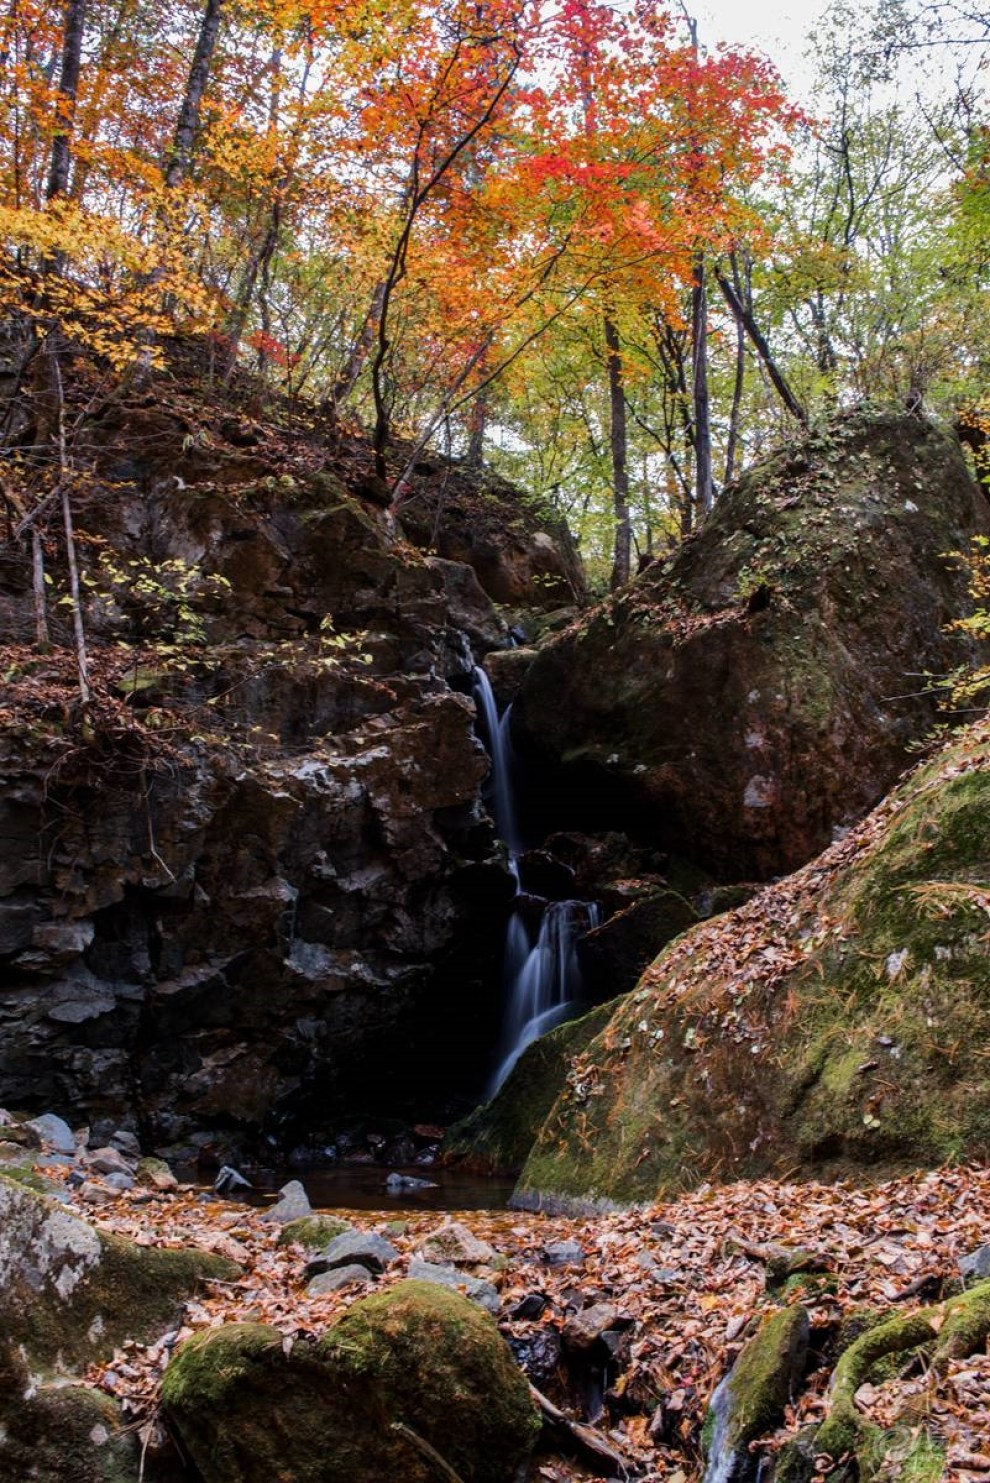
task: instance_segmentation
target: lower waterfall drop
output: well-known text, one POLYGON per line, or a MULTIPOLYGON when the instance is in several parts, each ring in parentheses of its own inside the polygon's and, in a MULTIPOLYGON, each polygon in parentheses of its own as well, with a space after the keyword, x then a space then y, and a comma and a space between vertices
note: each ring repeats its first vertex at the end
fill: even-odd
POLYGON ((534 936, 526 920, 527 913, 520 885, 518 861, 521 845, 512 780, 512 756, 508 733, 509 709, 500 719, 488 675, 475 666, 472 690, 481 723, 481 733, 491 761, 491 808, 498 830, 509 851, 509 867, 516 881, 517 900, 507 926, 504 954, 504 1007, 497 1068, 487 1092, 492 1097, 504 1083, 523 1051, 542 1035, 574 1014, 581 1004, 581 973, 577 950, 578 940, 601 922, 598 904, 582 900, 565 900, 548 903, 543 910, 534 936))
POLYGON ((575 899, 549 903, 542 914, 535 943, 531 939, 519 907, 515 908, 508 924, 505 954, 506 1001, 499 1064, 490 1089, 491 1096, 497 1092, 528 1045, 571 1016, 580 1003, 581 975, 577 952, 577 940, 600 923, 599 905, 575 899))

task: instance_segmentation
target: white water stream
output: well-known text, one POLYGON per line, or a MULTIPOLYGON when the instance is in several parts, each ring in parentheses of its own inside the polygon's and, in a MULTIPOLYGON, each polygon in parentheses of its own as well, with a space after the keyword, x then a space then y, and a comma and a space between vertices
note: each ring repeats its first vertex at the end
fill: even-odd
MULTIPOLYGON (((577 951, 577 940, 600 922, 600 911, 596 904, 576 899, 549 903, 541 915, 534 939, 521 901, 514 907, 507 927, 504 961, 505 1004, 497 1068, 489 1088, 490 1097, 501 1087, 525 1048, 572 1014, 580 999, 581 977, 577 951)), ((510 867, 519 887, 517 860, 521 845, 512 779, 513 763, 509 733, 509 709, 500 719, 488 676, 476 667, 473 690, 491 763, 490 791, 492 812, 499 833, 509 849, 510 867)))

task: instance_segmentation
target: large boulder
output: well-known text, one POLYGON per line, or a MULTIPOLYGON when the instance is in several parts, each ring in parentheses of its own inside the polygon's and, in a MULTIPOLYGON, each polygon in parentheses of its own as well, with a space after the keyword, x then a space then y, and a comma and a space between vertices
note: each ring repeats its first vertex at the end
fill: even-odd
POLYGON ((729 879, 766 878, 802 864, 881 797, 909 761, 909 749, 930 727, 937 711, 925 676, 943 674, 960 658, 960 640, 945 633, 946 624, 966 610, 966 580, 949 554, 967 550, 973 534, 988 529, 988 507, 950 431, 915 416, 857 413, 758 464, 723 495, 701 532, 543 648, 525 673, 512 712, 516 744, 566 775, 554 781, 573 820, 597 808, 729 879))
POLYGON ((288 1344, 278 1331, 256 1324, 230 1325, 195 1336, 179 1350, 166 1372, 162 1393, 166 1411, 206 1483, 269 1483, 272 1478, 292 1476, 296 1483, 381 1483, 385 1479, 402 1479, 404 1483, 431 1483, 444 1473, 435 1456, 466 1483, 508 1483, 526 1459, 540 1426, 525 1380, 491 1318, 459 1294, 431 1284, 407 1281, 386 1292, 361 1299, 318 1341, 304 1338, 288 1344))
POLYGON ((783 1171, 834 1174, 862 1167, 887 1168, 985 1156, 990 1148, 990 978, 987 973, 986 934, 990 903, 990 723, 981 721, 904 781, 867 819, 815 861, 730 914, 701 923, 663 951, 596 1037, 571 1059, 560 1093, 525 1164, 520 1184, 533 1195, 630 1200, 655 1196, 702 1180, 761 1176, 783 1171))
POLYGON ((128 1432, 113 1401, 82 1383, 81 1374, 91 1362, 107 1359, 124 1340, 151 1341, 172 1327, 180 1316, 183 1302, 210 1279, 231 1280, 239 1270, 224 1258, 190 1248, 178 1250, 140 1246, 97 1230, 61 1204, 0 1176, 0 1483, 56 1479, 79 1483, 130 1483, 140 1475, 140 1455, 132 1429, 128 1432))

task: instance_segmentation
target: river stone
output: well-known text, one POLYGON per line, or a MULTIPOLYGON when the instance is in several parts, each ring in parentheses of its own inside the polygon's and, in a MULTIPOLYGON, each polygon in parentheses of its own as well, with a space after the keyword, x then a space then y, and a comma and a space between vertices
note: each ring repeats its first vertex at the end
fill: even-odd
POLYGON ((93 1172, 103 1176, 114 1174, 132 1175, 134 1166, 133 1160, 126 1159, 117 1149, 108 1146, 93 1151, 86 1156, 85 1163, 93 1172))
POLYGON ((297 1244, 311 1251, 319 1251, 337 1237, 354 1229, 349 1222, 336 1217, 317 1214, 312 1214, 287 1223, 282 1228, 277 1237, 277 1245, 282 1246, 297 1244))
POLYGON ((990 1278, 990 1243, 983 1245, 959 1259, 958 1268, 962 1276, 968 1279, 979 1280, 990 1278))
POLYGON ((492 1314, 498 1314, 500 1303, 498 1291, 491 1283, 458 1271, 453 1267, 433 1264, 413 1258, 409 1263, 408 1274, 410 1279, 437 1285, 461 1293, 473 1303, 478 1304, 492 1314))
POLYGON ((32 1129, 53 1151, 74 1156, 76 1149, 75 1139, 72 1131, 66 1122, 55 1114, 47 1113, 27 1122, 26 1126, 32 1129))
POLYGON ((279 1192, 281 1197, 277 1203, 261 1215, 260 1220, 285 1224, 309 1215, 313 1209, 301 1181, 293 1180, 284 1185, 279 1192))
POLYGON ((304 1339, 287 1346, 280 1332, 257 1324, 231 1325, 198 1333, 179 1349, 165 1373, 162 1396, 167 1415, 197 1467, 211 1483, 270 1483, 275 1477, 291 1477, 294 1483, 380 1483, 387 1478, 409 1483, 436 1483, 437 1470, 415 1438, 432 1447, 458 1476, 473 1483, 503 1483, 516 1476, 535 1443, 540 1423, 525 1382, 493 1320, 459 1295, 421 1282, 406 1282, 358 1301, 320 1340, 304 1339))
POLYGON ((360 1265, 375 1273, 381 1272, 398 1259, 399 1254, 395 1247, 383 1237, 375 1233, 355 1229, 346 1231, 335 1238, 307 1264, 307 1275, 313 1276, 326 1271, 354 1264, 360 1265))
POLYGON ((162 1192, 175 1191, 179 1186, 179 1181, 164 1160, 149 1155, 138 1162, 136 1179, 140 1186, 162 1192))
POLYGON ((330 1293, 352 1285, 367 1285, 373 1282, 374 1278, 368 1266, 353 1263, 319 1273, 310 1280, 306 1288, 307 1296, 316 1297, 330 1293))
POLYGON ((489 1243, 476 1237, 468 1228, 459 1222, 447 1221, 429 1234, 417 1249, 417 1253, 424 1261, 445 1265, 484 1265, 494 1260, 496 1253, 489 1243))
POLYGON ((804 1374, 810 1330, 808 1312, 799 1304, 779 1310, 765 1320, 759 1332, 746 1344, 728 1375, 723 1379, 713 1395, 702 1437, 706 1460, 704 1483, 755 1483, 763 1463, 758 1453, 751 1453, 749 1443, 773 1430, 783 1420, 784 1412, 804 1374))
POLYGON ((575 1240, 566 1239, 548 1243, 542 1248, 543 1259, 548 1266, 583 1265, 585 1260, 585 1253, 583 1247, 575 1240))

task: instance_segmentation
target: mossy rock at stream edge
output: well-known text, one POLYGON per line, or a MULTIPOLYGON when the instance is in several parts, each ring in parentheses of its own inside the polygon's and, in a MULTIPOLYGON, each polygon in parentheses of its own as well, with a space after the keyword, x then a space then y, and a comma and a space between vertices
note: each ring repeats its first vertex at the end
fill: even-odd
POLYGON ((491 1318, 460 1295, 424 1282, 408 1281, 357 1302, 319 1341, 284 1342, 280 1332, 257 1324, 230 1325, 195 1336, 179 1349, 164 1377, 163 1396, 166 1412, 207 1483, 270 1483, 273 1478, 291 1476, 295 1483, 380 1483, 387 1478, 409 1483, 433 1483, 440 1474, 430 1452, 438 1454, 466 1483, 508 1483, 530 1452, 540 1427, 524 1378, 491 1318))
POLYGON ((93 1362, 104 1359, 125 1339, 152 1340, 177 1321, 183 1301, 210 1279, 230 1280, 239 1274, 236 1266, 224 1258, 200 1250, 144 1247, 98 1230, 60 1203, 0 1174, 0 1483, 54 1483, 130 1483, 139 1476, 139 1460, 133 1434, 124 1433, 114 1401, 82 1384, 66 1383, 93 1362))
POLYGON ((703 1432, 703 1443, 708 1465, 705 1479, 718 1479, 720 1483, 749 1483, 759 1475, 760 1459, 749 1452, 750 1443, 772 1430, 783 1419, 785 1408, 803 1379, 810 1332, 808 1313, 801 1305, 792 1305, 769 1315, 756 1335, 750 1339, 714 1395, 703 1432))
POLYGON ((702 923, 661 953, 597 1036, 575 1057, 523 1170, 522 1190, 576 1198, 641 1199, 694 1185, 702 1179, 731 1179, 787 1172, 830 1177, 868 1166, 875 1172, 985 1155, 990 1148, 990 961, 985 948, 990 901, 990 725, 985 720, 967 729, 912 775, 854 831, 803 870, 771 887, 729 916, 702 923))
POLYGON ((563 1089, 572 1059, 607 1023, 615 1007, 613 1003, 597 1006, 581 1017, 557 1027, 526 1048, 496 1096, 448 1130, 443 1146, 444 1159, 490 1172, 516 1173, 522 1166, 539 1129, 563 1089))
POLYGON ((238 1268, 225 1258, 193 1248, 177 1249, 143 1246, 98 1230, 61 1204, 0 1176, 0 1299, 3 1320, 0 1341, 0 1401, 4 1390, 3 1378, 10 1366, 25 1366, 30 1373, 72 1373, 109 1354, 126 1338, 149 1339, 165 1331, 180 1311, 182 1302, 208 1279, 230 1280, 238 1275, 238 1268))

